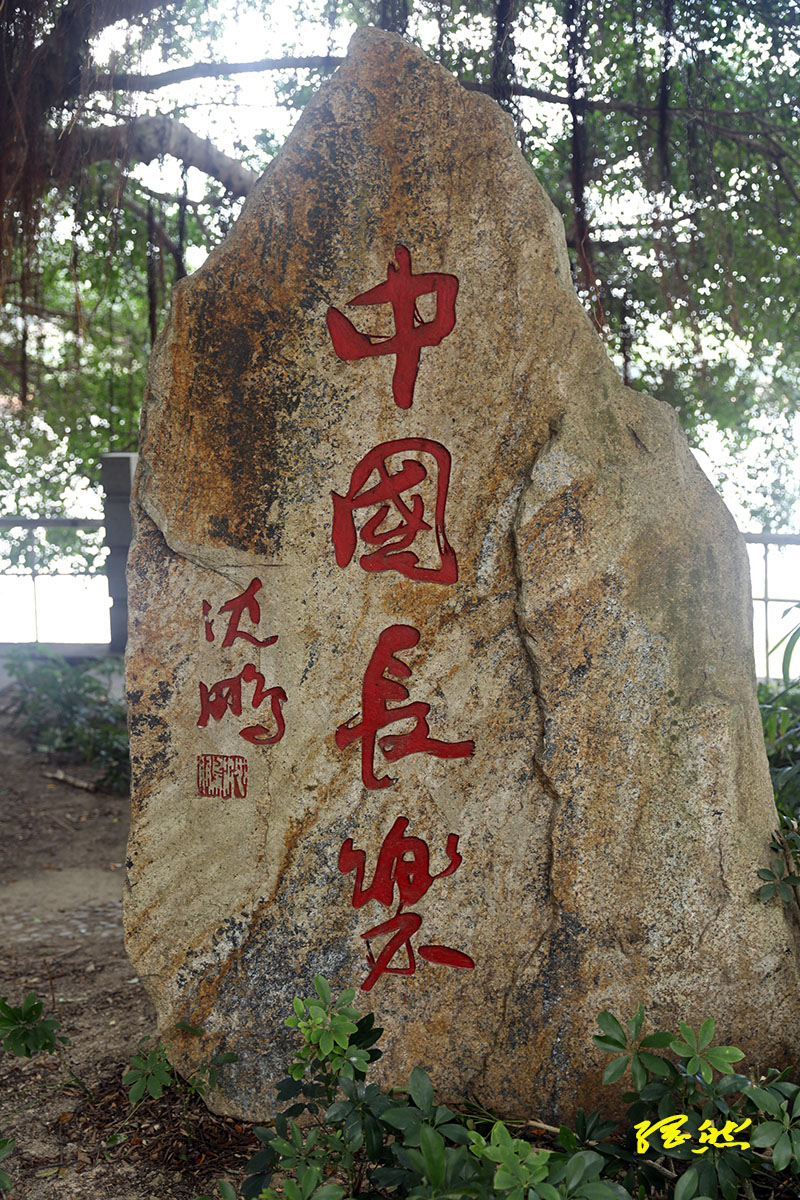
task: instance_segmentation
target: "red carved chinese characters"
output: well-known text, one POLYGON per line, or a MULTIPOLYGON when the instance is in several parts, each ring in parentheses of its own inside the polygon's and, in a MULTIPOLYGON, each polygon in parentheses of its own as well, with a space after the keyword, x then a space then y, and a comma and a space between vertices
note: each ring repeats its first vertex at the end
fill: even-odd
POLYGON ((455 304, 459 283, 455 276, 441 273, 412 274, 410 252, 404 245, 395 247, 396 266, 389 264, 386 281, 353 298, 348 305, 391 304, 396 331, 394 335, 383 340, 375 340, 356 329, 347 317, 333 306, 327 310, 326 319, 333 346, 338 356, 346 362, 371 356, 396 355, 396 363, 393 379, 393 393, 396 404, 403 410, 411 407, 422 347, 438 345, 455 327, 455 304), (436 296, 436 314, 432 320, 423 322, 417 309, 416 299, 429 293, 436 296))
POLYGON ((247 664, 238 675, 221 680, 209 687, 200 682, 201 715, 197 722, 197 726, 204 727, 210 718, 220 720, 227 710, 237 716, 242 715, 242 684, 252 682, 254 686, 251 704, 255 710, 269 697, 271 704, 272 713, 277 729, 272 733, 261 725, 251 725, 240 731, 240 737, 256 745, 270 745, 280 740, 286 728, 281 707, 287 698, 285 692, 281 687, 264 688, 265 676, 251 664, 247 664))
MULTIPOLYGON (((443 444, 421 436, 386 441, 369 450, 353 469, 346 494, 333 493, 332 542, 338 567, 347 568, 356 554, 359 538, 366 548, 358 563, 366 572, 396 571, 410 580, 451 584, 458 581, 458 562, 445 533, 445 515, 452 456, 443 444)), ((395 333, 385 337, 362 332, 337 308, 328 308, 326 322, 335 352, 345 362, 374 356, 395 355, 392 393, 399 409, 412 407, 422 348, 437 345, 454 330, 458 279, 445 273, 413 273, 409 248, 397 245, 384 282, 354 297, 349 305, 391 304, 395 333), (435 312, 431 320, 424 320, 416 303, 423 295, 435 298, 435 312)), ((404 682, 413 672, 399 654, 418 645, 421 633, 411 625, 393 624, 382 631, 366 668, 361 686, 361 712, 336 728, 335 741, 340 750, 361 741, 361 779, 367 789, 389 788, 396 781, 376 771, 376 748, 389 763, 412 754, 429 754, 442 759, 466 758, 474 754, 474 741, 447 742, 430 736, 428 703, 412 701, 404 682), (401 732, 384 732, 399 725, 401 732)), ((355 872, 352 905, 358 909, 372 900, 392 909, 397 892, 397 907, 392 916, 361 934, 366 943, 369 972, 361 988, 369 991, 383 974, 412 975, 417 968, 412 940, 422 925, 422 916, 408 909, 424 896, 435 880, 453 874, 462 862, 456 834, 447 835, 447 867, 431 875, 429 849, 422 839, 405 836, 409 818, 398 817, 380 848, 372 883, 365 886, 365 851, 355 849, 350 837, 341 846, 337 865, 344 875, 355 872), (380 948, 373 954, 372 939, 380 939, 380 948)), ((471 970, 475 964, 467 954, 443 945, 424 944, 415 953, 430 962, 471 970)))
MULTIPOLYGON (((405 831, 409 823, 406 817, 398 817, 382 844, 372 882, 368 888, 363 887, 366 856, 364 851, 355 849, 349 837, 342 845, 338 860, 339 869, 343 874, 356 873, 352 902, 354 909, 374 900, 388 908, 392 906, 396 888, 398 896, 398 907, 393 917, 361 934, 367 945, 367 960, 370 970, 360 988, 368 992, 383 973, 407 975, 415 973, 416 965, 411 939, 421 926, 422 918, 416 913, 402 911, 406 906, 415 904, 424 896, 435 880, 453 874, 461 864, 463 858, 458 852, 458 835, 448 834, 446 848, 449 864, 444 870, 432 875, 429 869, 430 858, 427 844, 419 838, 406 836, 405 831), (391 935, 376 957, 373 953, 370 939, 391 935), (408 961, 402 966, 391 966, 394 957, 405 946, 408 961)), ((474 969, 474 962, 466 953, 441 945, 424 944, 418 948, 419 956, 430 962, 465 969, 474 969)))
MULTIPOLYGON (((254 684, 250 706, 256 710, 269 699, 273 722, 272 730, 261 724, 252 724, 240 730, 239 736, 254 745, 267 746, 280 741, 286 731, 282 708, 288 697, 282 687, 267 688, 265 677, 252 663, 247 663, 239 673, 220 680, 210 686, 200 681, 200 715, 196 725, 204 728, 210 719, 218 721, 228 712, 241 717, 243 706, 243 684, 254 684)), ((277 635, 261 639, 254 634, 238 627, 245 614, 256 628, 261 618, 260 608, 256 597, 262 586, 261 580, 255 577, 244 592, 223 604, 218 610, 218 614, 230 614, 227 627, 222 643, 222 648, 230 648, 238 637, 260 648, 271 646, 277 642, 277 635)), ((215 642, 211 605, 206 601, 202 603, 206 642, 215 642)))
MULTIPOLYGON (((258 647, 267 647, 277 642, 277 634, 262 640, 250 633, 239 629, 239 622, 245 612, 256 627, 260 620, 260 607, 255 597, 262 587, 261 579, 254 578, 244 593, 224 603, 218 611, 219 614, 230 613, 228 625, 222 644, 223 648, 230 647, 237 638, 241 638, 258 647)), ((203 601, 203 611, 206 641, 211 642, 215 640, 213 628, 213 619, 210 619, 211 606, 207 601, 203 601)))
POLYGON ((437 442, 422 438, 404 438, 380 444, 365 455, 353 471, 348 491, 345 497, 333 492, 333 517, 332 538, 338 566, 345 567, 352 561, 356 546, 356 529, 354 515, 356 510, 380 506, 359 531, 362 542, 378 548, 358 559, 362 568, 371 572, 395 570, 411 579, 448 584, 457 582, 458 570, 456 556, 445 535, 445 510, 450 474, 451 457, 446 448, 437 442), (387 462, 391 456, 413 451, 422 452, 433 457, 436 465, 436 495, 433 525, 440 563, 434 567, 420 567, 418 554, 409 549, 419 533, 431 530, 431 525, 424 520, 424 502, 421 495, 414 493, 405 501, 403 496, 429 476, 425 465, 416 459, 404 459, 400 468, 392 473, 387 462), (391 512, 390 506, 394 507, 399 522, 385 529, 381 528, 391 512), (378 482, 367 487, 373 473, 378 474, 378 482))
POLYGON ((421 635, 412 626, 396 624, 383 630, 365 672, 362 688, 362 715, 338 726, 335 737, 337 746, 342 749, 358 739, 362 741, 361 764, 362 781, 367 788, 376 789, 390 786, 394 781, 387 776, 376 777, 374 765, 376 742, 387 761, 393 762, 413 753, 425 753, 447 759, 469 757, 474 753, 474 741, 446 742, 430 737, 427 719, 430 704, 415 702, 388 707, 387 701, 405 701, 410 696, 407 688, 395 679, 410 677, 412 669, 396 656, 397 652, 416 646, 421 635), (377 737, 378 731, 407 718, 414 719, 414 727, 409 731, 377 737))
POLYGON ((247 796, 247 759, 238 755, 204 754, 197 756, 197 782, 198 796, 227 799, 232 797, 243 798, 247 796))

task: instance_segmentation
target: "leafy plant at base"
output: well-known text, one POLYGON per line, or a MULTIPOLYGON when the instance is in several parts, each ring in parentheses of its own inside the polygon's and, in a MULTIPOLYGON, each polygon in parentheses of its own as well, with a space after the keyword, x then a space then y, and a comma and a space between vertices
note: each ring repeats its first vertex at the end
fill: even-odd
POLYGON ((16 696, 12 716, 15 725, 35 751, 52 755, 66 755, 105 768, 99 785, 124 792, 130 784, 129 748, 125 706, 109 697, 109 682, 105 682, 95 673, 101 669, 108 670, 108 666, 89 659, 74 665, 55 653, 37 645, 34 653, 28 648, 14 648, 7 657, 7 668, 15 683, 16 696))
POLYGON ((0 1041, 6 1051, 19 1057, 29 1057, 39 1052, 56 1053, 61 1045, 69 1045, 69 1039, 63 1036, 56 1036, 61 1026, 58 1020, 53 1016, 42 1017, 43 1002, 37 998, 36 993, 32 991, 25 998, 21 1006, 15 1008, 9 1004, 6 997, 0 997, 0 1041))
MULTIPOLYGON (((303 1037, 287 1078, 278 1085, 279 1099, 290 1101, 271 1126, 253 1130, 263 1147, 249 1162, 241 1194, 247 1200, 326 1200, 393 1196, 401 1200, 628 1200, 654 1193, 677 1200, 735 1200, 741 1193, 754 1200, 753 1181, 775 1190, 777 1171, 800 1176, 800 1087, 773 1070, 757 1084, 730 1069, 744 1057, 737 1047, 713 1044, 715 1021, 705 1020, 698 1031, 681 1021, 678 1034, 661 1030, 644 1035, 644 1011, 641 1005, 626 1027, 610 1012, 600 1013, 597 1045, 614 1056, 604 1074, 604 1083, 617 1083, 630 1068, 636 1090, 627 1094, 629 1126, 622 1144, 608 1140, 617 1127, 597 1113, 578 1112, 575 1129, 539 1126, 557 1136, 558 1150, 512 1134, 505 1123, 473 1104, 471 1114, 459 1114, 437 1103, 431 1079, 419 1066, 412 1071, 407 1091, 385 1090, 367 1081, 368 1068, 381 1055, 373 1015, 362 1017, 352 1006, 352 989, 333 1001, 327 981, 316 975, 314 998, 295 1001, 287 1024, 303 1037), (681 1119, 677 1141, 647 1127, 676 1115, 681 1119), (651 1144, 639 1154, 635 1125, 651 1144)), ((231 1183, 218 1183, 220 1200, 237 1200, 231 1183)))
MULTIPOLYGON (((154 1048, 133 1056, 130 1061, 130 1069, 123 1075, 122 1084, 129 1088, 128 1098, 131 1105, 135 1106, 144 1098, 146 1092, 152 1099, 159 1099, 165 1089, 175 1086, 176 1078, 163 1046, 159 1044, 154 1048)), ((139 1041, 139 1050, 143 1052, 144 1044, 152 1039, 148 1036, 139 1041)))
MULTIPOLYGON (((16 1139, 0 1137, 0 1161, 6 1158, 13 1152, 16 1139)), ((10 1176, 0 1167, 0 1191, 11 1191, 12 1183, 10 1176)))
MULTIPOLYGON (((220 1066, 238 1061, 238 1055, 228 1052, 217 1053, 210 1059, 203 1059, 195 1072, 185 1079, 172 1066, 167 1056, 168 1043, 159 1043, 153 1048, 145 1051, 144 1046, 151 1040, 149 1035, 140 1040, 138 1048, 140 1052, 130 1059, 130 1069, 123 1075, 122 1084, 129 1088, 128 1098, 133 1110, 126 1121, 147 1097, 158 1100, 166 1089, 175 1088, 180 1096, 184 1117, 184 1125, 187 1137, 191 1139, 192 1133, 189 1105, 190 1098, 195 1094, 205 1100, 217 1085, 220 1066)), ((183 1021, 178 1021, 175 1029, 198 1037, 203 1031, 183 1021)), ((115 1145, 119 1139, 118 1132, 112 1136, 115 1145)))
MULTIPOLYGON (((299 1032, 303 1039, 286 1079, 278 1085, 278 1098, 291 1103, 275 1118, 274 1127, 253 1130, 264 1148, 249 1162, 241 1194, 248 1200, 327 1200, 390 1194, 415 1200, 455 1200, 459 1197, 499 1197, 515 1200, 630 1200, 628 1192, 615 1182, 600 1178, 608 1163, 602 1154, 573 1145, 563 1153, 535 1146, 521 1138, 514 1138, 501 1121, 479 1122, 490 1127, 487 1136, 475 1129, 476 1122, 436 1103, 433 1085, 427 1073, 418 1066, 412 1071, 407 1091, 386 1091, 367 1081, 367 1071, 381 1053, 376 1044, 382 1031, 375 1027, 373 1015, 361 1016, 352 1006, 354 991, 346 990, 334 1001, 326 979, 315 976, 315 997, 294 1000, 294 1013, 285 1023, 299 1032), (280 1189, 270 1186, 275 1171, 282 1175, 280 1189)), ((593 1113, 582 1130, 606 1133, 614 1126, 604 1126, 593 1113)), ((236 1196, 229 1182, 218 1184, 221 1200, 232 1200, 236 1196)))
POLYGON ((773 1070, 769 1080, 757 1086, 746 1076, 730 1072, 732 1065, 745 1057, 737 1047, 712 1045, 715 1023, 710 1017, 696 1033, 687 1023, 680 1023, 680 1036, 662 1031, 641 1037, 645 1014, 641 1005, 625 1030, 613 1014, 604 1011, 597 1019, 603 1033, 593 1038, 596 1045, 614 1055, 602 1078, 607 1084, 621 1079, 630 1066, 635 1092, 622 1095, 630 1104, 627 1115, 630 1126, 625 1149, 629 1162, 626 1185, 663 1190, 663 1159, 692 1164, 674 1183, 674 1200, 713 1200, 721 1193, 725 1200, 735 1200, 742 1188, 752 1197, 751 1178, 765 1175, 774 1188, 774 1172, 789 1168, 793 1174, 800 1174, 800 1088, 773 1070), (687 1118, 671 1131, 641 1129, 651 1147, 646 1153, 633 1156, 635 1125, 645 1122, 650 1126, 673 1115, 687 1118), (656 1050, 669 1050, 677 1062, 658 1054, 656 1050), (721 1131, 716 1127, 721 1118, 725 1123, 721 1131))

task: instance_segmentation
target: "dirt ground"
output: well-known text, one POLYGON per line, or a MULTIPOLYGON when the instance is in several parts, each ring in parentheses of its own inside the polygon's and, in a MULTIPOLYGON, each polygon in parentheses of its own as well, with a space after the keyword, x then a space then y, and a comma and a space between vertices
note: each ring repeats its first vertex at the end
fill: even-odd
MULTIPOLYGON (((259 1147, 246 1125, 210 1114, 199 1099, 190 1097, 188 1137, 181 1098, 168 1090, 160 1101, 148 1100, 133 1115, 121 1079, 141 1038, 155 1034, 155 1013, 128 960, 123 945, 121 905, 129 797, 81 790, 41 773, 54 769, 13 734, 6 711, 8 694, 0 693, 0 994, 18 1006, 29 991, 36 991, 72 1043, 59 1054, 20 1059, 0 1050, 0 1137, 16 1138, 14 1153, 0 1164, 12 1178, 11 1200, 192 1200, 201 1195, 216 1196, 215 1181, 223 1177, 238 1184, 246 1161, 259 1147)), ((65 765, 69 774, 91 781, 96 771, 65 765)))

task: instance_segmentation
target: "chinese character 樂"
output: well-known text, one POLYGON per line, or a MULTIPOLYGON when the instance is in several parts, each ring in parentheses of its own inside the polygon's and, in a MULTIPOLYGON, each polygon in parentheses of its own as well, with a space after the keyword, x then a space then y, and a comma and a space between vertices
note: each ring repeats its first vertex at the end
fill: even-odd
MULTIPOLYGON (((458 835, 448 834, 446 848, 449 864, 441 872, 431 875, 428 845, 421 839, 405 835, 409 819, 399 816, 382 842, 371 886, 364 888, 364 879, 366 856, 363 850, 355 849, 351 838, 346 839, 340 850, 338 861, 339 870, 344 874, 355 871, 352 905, 358 909, 372 900, 390 908, 397 890, 398 906, 393 917, 371 928, 361 935, 367 945, 367 960, 370 970, 361 988, 367 992, 383 974, 411 975, 417 970, 411 939, 421 926, 422 918, 418 913, 401 911, 407 906, 414 904, 424 896, 435 880, 453 874, 461 864, 462 857, 458 852, 458 835), (391 935, 376 957, 372 950, 371 939, 391 935), (405 948, 407 959, 403 966, 390 966, 397 952, 405 948)), ((474 962, 466 953, 441 945, 424 944, 418 947, 420 957, 433 963, 464 969, 474 969, 474 962)))

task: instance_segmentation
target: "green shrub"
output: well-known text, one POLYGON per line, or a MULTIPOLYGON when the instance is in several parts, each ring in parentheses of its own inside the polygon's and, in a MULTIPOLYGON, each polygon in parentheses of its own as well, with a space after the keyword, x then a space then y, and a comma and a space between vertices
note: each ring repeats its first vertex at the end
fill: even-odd
POLYGON ((800 624, 781 640, 774 649, 785 643, 782 664, 782 680, 780 684, 762 683, 757 686, 765 743, 777 814, 778 826, 770 847, 780 857, 773 859, 771 867, 758 870, 758 876, 767 882, 759 889, 759 898, 766 903, 776 895, 783 903, 790 903, 795 897, 794 889, 800 885, 800 875, 793 873, 800 870, 800 680, 791 676, 793 654, 800 643, 800 624), (787 869, 787 864, 793 864, 794 871, 787 869))
POLYGON ((61 1045, 69 1045, 68 1039, 62 1036, 55 1036, 60 1028, 60 1022, 52 1016, 42 1017, 43 1002, 37 998, 36 993, 32 991, 25 998, 21 1006, 15 1008, 9 1004, 6 997, 0 997, 0 1041, 5 1051, 19 1057, 31 1057, 37 1052, 55 1053, 61 1045))
MULTIPOLYGON (((744 1057, 736 1047, 713 1044, 714 1020, 706 1020, 697 1032, 683 1022, 679 1032, 645 1032, 642 1006, 625 1027, 611 1012, 600 1013, 595 1044, 612 1056, 602 1081, 613 1086, 630 1073, 633 1090, 622 1095, 628 1107, 626 1124, 613 1142, 617 1124, 579 1110, 574 1130, 561 1126, 547 1147, 513 1135, 507 1124, 484 1112, 458 1113, 436 1103, 432 1081, 420 1067, 412 1072, 407 1091, 387 1091, 366 1080, 370 1066, 381 1054, 373 1015, 361 1016, 352 1005, 354 994, 350 989, 333 1001, 328 982, 317 975, 313 998, 294 1001, 294 1014, 286 1021, 302 1038, 288 1077, 278 1085, 278 1098, 288 1104, 270 1126, 253 1130, 263 1147, 249 1162, 241 1192, 245 1200, 336 1200, 359 1197, 395 1197, 410 1200, 454 1200, 461 1197, 510 1200, 628 1200, 656 1194, 678 1200, 754 1199, 754 1184, 766 1195, 800 1174, 800 1087, 772 1069, 756 1083, 731 1068, 744 1057)), ((237 1198, 230 1182, 218 1184, 221 1200, 237 1198)))
MULTIPOLYGON (((70 1042, 66 1037, 56 1036, 61 1024, 53 1017, 42 1017, 43 1002, 38 999, 35 992, 30 992, 19 1007, 10 1005, 6 997, 0 997, 0 1043, 5 1051, 18 1057, 30 1057, 39 1052, 54 1053, 70 1042)), ((0 1136, 0 1162, 14 1151, 15 1139, 0 1136)), ((10 1191, 12 1187, 11 1177, 0 1167, 0 1192, 10 1191)))
POLYGON ((110 679, 105 683, 99 674, 115 670, 109 663, 97 660, 85 660, 74 666, 52 651, 38 646, 34 653, 27 647, 14 648, 7 657, 7 670, 15 681, 16 693, 12 716, 15 726, 35 751, 54 756, 67 756, 105 769, 99 785, 124 792, 130 785, 129 747, 125 706, 109 697, 110 679))
POLYGON ((800 683, 794 681, 786 685, 758 684, 758 692, 766 749, 778 813, 789 822, 796 821, 800 807, 800 683))
MULTIPOLYGON (((0 1137, 0 1161, 9 1156, 13 1151, 16 1139, 0 1137)), ((0 1192, 5 1191, 10 1191, 12 1186, 12 1181, 8 1174, 0 1167, 0 1192)))

